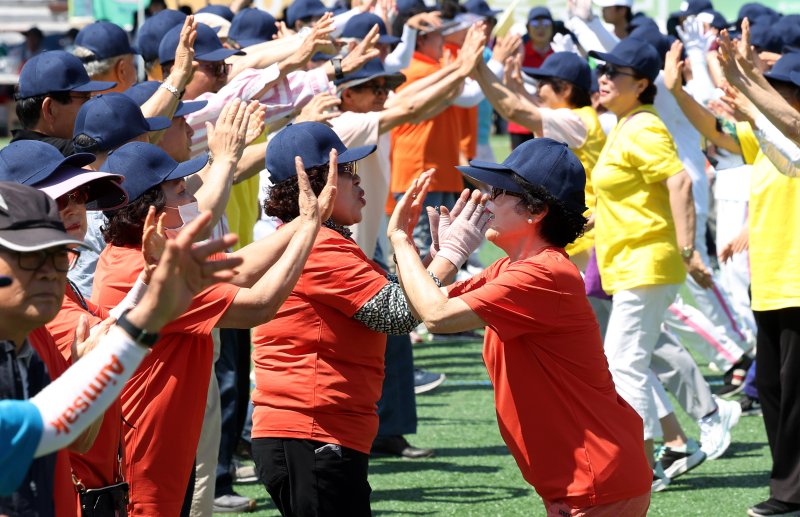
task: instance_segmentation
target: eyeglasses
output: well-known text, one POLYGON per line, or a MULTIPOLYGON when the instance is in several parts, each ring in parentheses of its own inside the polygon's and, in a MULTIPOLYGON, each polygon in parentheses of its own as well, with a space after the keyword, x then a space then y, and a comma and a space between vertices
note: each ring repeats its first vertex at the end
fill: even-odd
POLYGON ((56 199, 58 210, 61 211, 67 208, 71 202, 79 205, 85 205, 89 199, 89 188, 85 186, 81 186, 71 192, 61 196, 56 199))
POLYGON ((607 64, 603 64, 596 67, 598 76, 606 75, 608 79, 613 80, 619 75, 624 75, 636 78, 638 74, 628 72, 624 72, 620 70, 612 65, 607 64))
POLYGON ((531 20, 527 23, 532 27, 548 27, 552 26, 553 23, 551 19, 546 18, 538 18, 536 19, 531 20))
POLYGON ((490 194, 490 200, 494 200, 499 197, 505 195, 516 197, 522 197, 522 194, 495 187, 492 187, 490 194))
POLYGON ((3 249, 4 252, 17 255, 18 265, 22 270, 29 271, 37 271, 43 267, 49 258, 56 271, 61 272, 68 272, 74 265, 77 261, 80 255, 79 251, 73 249, 63 248, 44 250, 29 252, 19 252, 3 249))
POLYGON ((358 162, 355 161, 351 162, 347 162, 338 164, 338 173, 346 173, 352 176, 356 176, 358 172, 358 162))
POLYGON ((388 95, 390 88, 386 86, 382 86, 374 83, 368 83, 352 87, 351 89, 358 90, 370 90, 373 95, 377 96, 384 95, 388 95))
POLYGON ((232 69, 232 65, 223 61, 218 62, 201 62, 200 67, 208 71, 212 75, 216 77, 220 77, 228 75, 232 69))

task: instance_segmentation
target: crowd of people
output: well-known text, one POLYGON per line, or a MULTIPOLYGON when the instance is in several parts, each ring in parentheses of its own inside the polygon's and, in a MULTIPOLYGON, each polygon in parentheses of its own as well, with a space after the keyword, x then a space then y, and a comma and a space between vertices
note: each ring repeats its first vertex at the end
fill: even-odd
POLYGON ((0 516, 199 515, 253 511, 256 501, 235 493, 235 481, 259 481, 283 516, 370 515, 369 458, 381 454, 423 459, 435 453, 407 442, 417 429, 415 393, 439 385, 445 376, 414 368, 412 341, 481 335, 501 437, 549 515, 646 516, 654 492, 668 489, 671 480, 726 454, 741 416, 762 414, 772 460, 768 499, 746 509, 748 516, 800 515, 800 404, 798 393, 800 330, 800 242, 791 238, 800 219, 800 19, 751 2, 730 23, 706 0, 689 0, 663 24, 632 10, 632 0, 582 0, 569 0, 566 19, 557 21, 546 7, 532 7, 525 22, 509 28, 486 1, 373 0, 325 6, 320 0, 293 0, 278 19, 254 7, 210 5, 193 14, 156 2, 135 34, 102 20, 78 30, 70 49, 26 53, 13 95, 19 127, 0 159, 0 516), (492 132, 507 125, 510 154, 499 163, 489 143, 492 132), (488 239, 505 257, 483 266, 476 253, 488 239), (723 385, 712 391, 694 357, 721 373, 723 385), (675 414, 678 408, 699 424, 700 436, 688 437, 675 414), (235 457, 253 459, 250 472, 235 457))

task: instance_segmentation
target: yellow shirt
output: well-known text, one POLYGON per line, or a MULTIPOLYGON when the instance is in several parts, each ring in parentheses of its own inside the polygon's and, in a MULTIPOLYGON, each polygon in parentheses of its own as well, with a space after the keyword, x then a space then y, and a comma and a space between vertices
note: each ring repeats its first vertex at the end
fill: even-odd
MULTIPOLYGON (((572 110, 581 120, 587 128, 587 137, 584 143, 580 147, 572 149, 586 170, 585 203, 588 209, 584 214, 587 218, 594 212, 596 201, 591 178, 591 173, 596 164, 602 149, 606 141, 606 137, 595 110, 590 105, 572 110)), ((586 232, 574 242, 566 247, 566 252, 572 256, 591 249, 594 244, 595 232, 593 229, 586 232)))
MULTIPOLYGON (((259 173, 232 186, 226 209, 227 222, 229 231, 237 234, 239 238, 237 244, 231 248, 235 251, 253 242, 254 238, 254 227, 260 216, 261 208, 259 204, 259 173)), ((263 133, 253 141, 251 145, 259 144, 264 142, 269 129, 265 129, 263 133)))
POLYGON ((643 105, 620 120, 610 134, 591 175, 596 198, 595 217, 595 237, 598 266, 604 289, 609 293, 650 285, 683 283, 686 273, 678 248, 675 229, 670 206, 668 189, 664 181, 683 169, 672 138, 652 105, 643 105))
POLYGON ((751 278, 751 306, 754 311, 765 311, 800 306, 800 225, 800 180, 781 175, 761 150, 751 127, 748 123, 739 123, 736 128, 745 162, 753 165, 750 188, 749 207, 749 247, 751 278))

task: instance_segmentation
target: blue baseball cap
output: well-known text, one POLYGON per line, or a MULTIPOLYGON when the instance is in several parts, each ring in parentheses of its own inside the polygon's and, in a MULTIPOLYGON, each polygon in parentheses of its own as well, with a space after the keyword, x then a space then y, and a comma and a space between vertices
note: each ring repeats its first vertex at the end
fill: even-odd
POLYGON ((384 21, 378 16, 372 13, 360 13, 350 18, 345 25, 340 37, 363 39, 376 24, 379 26, 379 34, 378 43, 389 44, 396 44, 403 40, 399 37, 389 35, 384 21))
POLYGON ((655 48, 659 56, 661 65, 660 68, 663 68, 664 59, 667 53, 670 49, 673 41, 669 36, 663 34, 657 30, 657 28, 646 25, 644 26, 640 26, 629 33, 628 38, 637 39, 648 43, 655 48))
POLYGON ((576 54, 572 52, 556 52, 547 57, 541 66, 536 68, 524 68, 523 70, 526 74, 536 78, 555 78, 567 81, 581 88, 588 93, 591 89, 592 80, 591 77, 591 70, 587 61, 576 54))
POLYGON ((427 12, 431 10, 425 3, 424 0, 397 0, 396 5, 397 12, 400 14, 405 14, 427 12))
POLYGON ((636 13, 628 24, 628 30, 631 31, 636 28, 643 25, 652 26, 658 27, 656 22, 651 18, 642 13, 636 13))
POLYGON ((103 171, 116 173, 122 175, 125 179, 123 186, 127 192, 129 202, 133 202, 139 198, 148 190, 166 181, 183 178, 201 170, 208 163, 208 154, 203 154, 190 160, 180 163, 171 158, 166 152, 153 144, 140 142, 130 142, 112 152, 100 168, 103 171))
POLYGON ((679 16, 685 16, 696 15, 704 11, 713 9, 713 6, 710 0, 685 0, 680 4, 680 9, 679 16))
MULTIPOLYGON (((94 139, 98 145, 98 151, 108 152, 147 132, 163 130, 171 126, 171 119, 164 117, 145 118, 136 102, 129 97, 120 93, 109 93, 96 96, 83 104, 76 117, 73 133, 73 139, 79 135, 84 134, 94 139)), ((82 150, 74 141, 76 150, 82 150)))
POLYGON ((751 26, 750 36, 751 40, 751 44, 759 49, 776 53, 781 53, 783 49, 784 44, 781 33, 777 30, 775 30, 776 20, 768 15, 761 15, 751 26))
POLYGON ((501 9, 492 9, 486 0, 468 0, 463 5, 467 12, 473 14, 488 18, 494 17, 504 11, 501 9))
POLYGON ((791 52, 781 56, 772 67, 770 71, 764 73, 764 77, 772 81, 793 82, 791 76, 792 72, 800 72, 800 53, 796 52, 791 52))
POLYGON ((791 14, 789 15, 785 15, 776 22, 773 26, 773 30, 779 34, 784 47, 791 47, 793 48, 800 47, 800 15, 791 14))
POLYGON ((320 0, 294 0, 288 7, 286 11, 286 21, 290 28, 294 27, 296 21, 306 18, 313 17, 322 17, 328 10, 320 0))
MULTIPOLYGON (((137 84, 131 87, 122 94, 132 99, 140 107, 155 94, 161 84, 159 81, 147 81, 137 84)), ((205 99, 200 101, 179 101, 178 105, 173 117, 181 117, 204 108, 208 104, 205 99)))
POLYGON ((338 163, 344 163, 358 161, 373 153, 376 149, 376 145, 361 146, 348 149, 334 131, 325 124, 314 122, 302 122, 294 124, 290 124, 276 134, 267 147, 265 164, 274 185, 278 183, 296 176, 295 161, 296 156, 301 157, 306 170, 312 168, 328 164, 330 150, 335 148, 338 152, 338 163))
POLYGON ((743 4, 740 8, 737 17, 738 22, 736 24, 740 26, 744 18, 747 18, 752 23, 761 16, 766 15, 773 19, 776 19, 780 17, 779 13, 771 8, 757 2, 743 4))
POLYGON ((27 61, 20 72, 18 83, 18 91, 17 98, 21 99, 56 92, 90 92, 107 90, 116 86, 116 82, 96 81, 91 81, 80 59, 65 51, 56 50, 44 52, 33 57, 27 61))
POLYGON ((232 22, 228 32, 228 39, 237 42, 242 48, 272 40, 277 33, 276 20, 271 14, 260 9, 250 8, 246 8, 237 13, 232 22))
POLYGON ((235 16, 232 10, 228 7, 224 5, 211 4, 206 6, 202 8, 197 11, 198 14, 203 13, 208 13, 216 15, 221 17, 227 20, 228 22, 232 22, 235 16))
POLYGON ((537 6, 530 9, 527 20, 529 22, 535 19, 540 18, 545 18, 553 20, 551 12, 547 7, 541 6, 537 6))
POLYGON ((177 25, 182 25, 187 15, 182 12, 170 9, 166 9, 146 19, 142 26, 138 29, 135 42, 136 47, 145 61, 153 61, 159 58, 158 52, 159 44, 164 36, 169 30, 177 25))
POLYGON ((386 77, 386 87, 392 90, 407 80, 405 75, 399 72, 387 72, 380 58, 372 58, 361 69, 345 75, 342 79, 334 81, 335 85, 341 90, 357 86, 378 77, 386 77))
POLYGON ((581 162, 565 143, 548 138, 537 138, 520 144, 501 164, 476 160, 470 161, 470 165, 456 167, 465 175, 488 185, 517 193, 523 193, 524 189, 520 182, 543 188, 553 196, 570 208, 585 212, 585 194, 586 172, 581 162))
POLYGON ((644 41, 633 38, 625 38, 615 46, 612 52, 608 53, 604 52, 590 51, 589 54, 592 57, 613 65, 629 67, 633 69, 644 77, 648 78, 651 82, 655 81, 662 66, 662 59, 657 50, 650 44, 644 41))
MULTIPOLYGON (((223 61, 227 58, 233 55, 244 55, 244 51, 224 48, 216 32, 209 26, 198 22, 197 27, 197 37, 194 45, 195 53, 195 60, 212 62, 223 61)), ((161 64, 168 63, 174 61, 177 48, 179 43, 182 26, 179 25, 172 28, 166 33, 159 44, 158 57, 161 64)))
POLYGON ((80 30, 75 39, 75 45, 86 48, 94 54, 94 60, 102 60, 118 56, 137 53, 130 44, 127 32, 120 27, 113 23, 105 21, 97 21, 86 26, 80 30))

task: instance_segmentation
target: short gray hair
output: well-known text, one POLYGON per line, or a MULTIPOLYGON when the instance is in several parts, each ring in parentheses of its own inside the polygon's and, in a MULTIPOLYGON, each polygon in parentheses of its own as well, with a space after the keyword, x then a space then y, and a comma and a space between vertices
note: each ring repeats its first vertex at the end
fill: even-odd
POLYGON ((106 59, 97 59, 94 53, 88 48, 80 46, 76 46, 73 50, 72 53, 82 61, 87 74, 91 77, 96 77, 108 73, 125 55, 114 56, 106 59))

